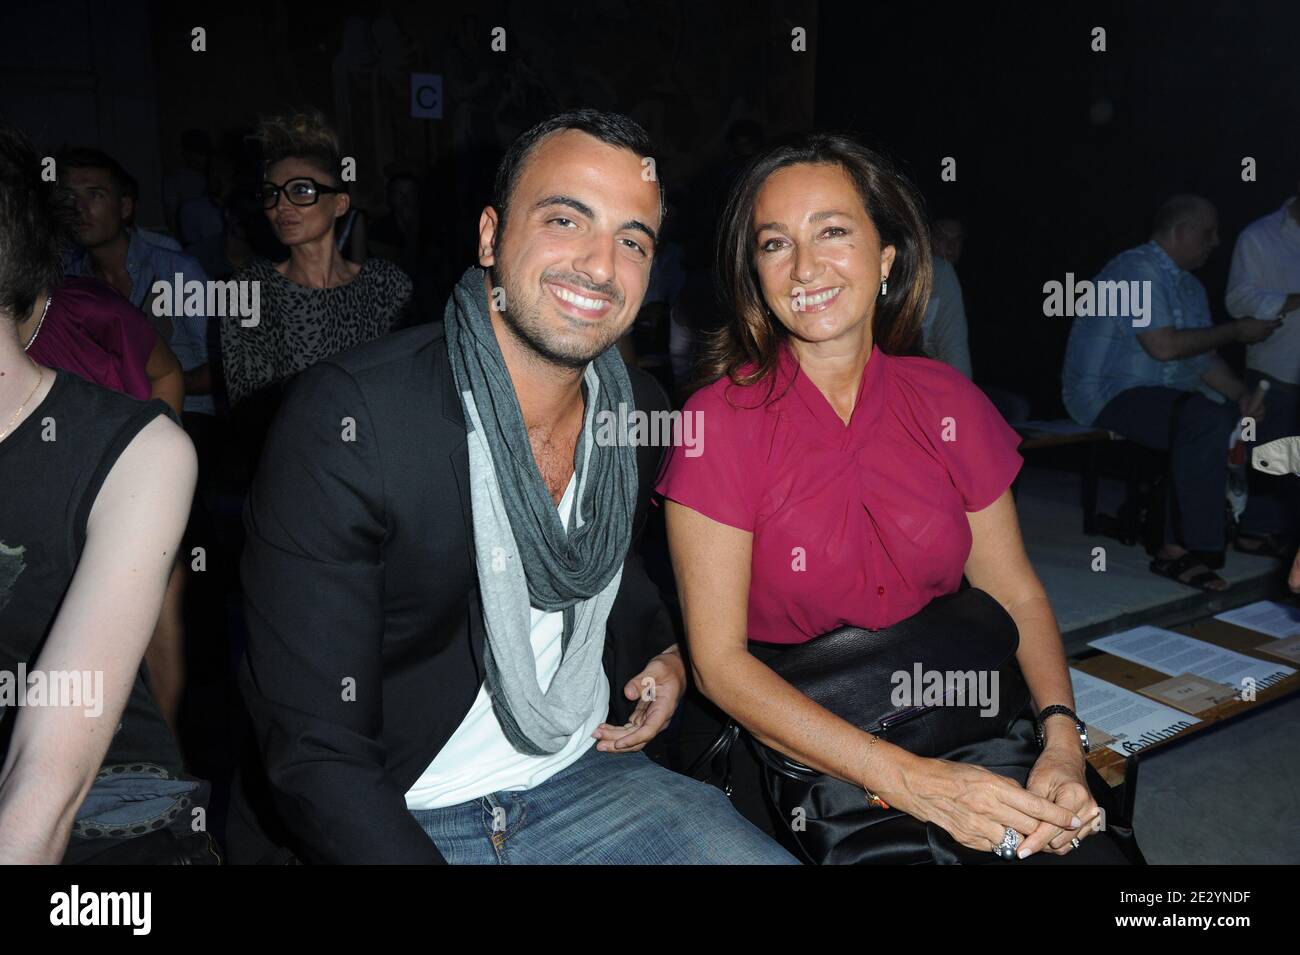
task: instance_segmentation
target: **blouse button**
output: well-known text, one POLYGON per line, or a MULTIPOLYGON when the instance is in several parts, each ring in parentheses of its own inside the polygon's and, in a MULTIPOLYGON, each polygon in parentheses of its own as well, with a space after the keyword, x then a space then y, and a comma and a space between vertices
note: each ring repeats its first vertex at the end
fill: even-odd
POLYGON ((883 596, 885 592, 885 586, 881 585, 877 587, 877 592, 878 596, 883 596))

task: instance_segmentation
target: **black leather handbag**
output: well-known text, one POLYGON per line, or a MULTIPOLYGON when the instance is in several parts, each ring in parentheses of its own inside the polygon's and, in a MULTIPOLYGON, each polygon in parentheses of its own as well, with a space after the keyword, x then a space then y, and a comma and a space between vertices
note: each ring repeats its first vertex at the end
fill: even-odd
MULTIPOLYGON (((918 755, 977 765, 1024 785, 1041 752, 1035 738, 1030 694, 1015 656, 1020 641, 1016 624, 996 600, 981 590, 971 588, 937 598, 912 617, 879 631, 845 627, 773 655, 766 664, 811 699, 860 728, 918 755), (921 698, 902 699, 904 684, 921 698)), ((897 809, 870 806, 861 787, 820 773, 749 737, 761 767, 766 794, 805 860, 814 864, 988 864, 1001 862, 995 854, 964 847, 936 823, 923 822, 897 809)), ((1091 767, 1085 769, 1092 797, 1107 811, 1108 832, 1090 837, 1063 859, 1081 863, 1146 862, 1107 785, 1091 767)), ((715 777, 722 765, 723 790, 730 794, 730 751, 742 734, 733 720, 695 764, 715 777)))
MULTIPOLYGON (((998 762, 1023 763, 1026 776, 1038 754, 1029 732, 1028 746, 1006 745, 1017 720, 1023 721, 1031 697, 1015 657, 1019 640, 1016 624, 997 601, 988 594, 973 588, 937 598, 911 618, 877 631, 844 627, 782 653, 768 665, 812 700, 859 727, 919 756, 978 762, 996 772, 998 762)), ((989 860, 960 845, 938 826, 924 823, 898 810, 869 806, 862 788, 820 773, 754 740, 768 794, 808 861, 820 864, 888 863, 989 860)))

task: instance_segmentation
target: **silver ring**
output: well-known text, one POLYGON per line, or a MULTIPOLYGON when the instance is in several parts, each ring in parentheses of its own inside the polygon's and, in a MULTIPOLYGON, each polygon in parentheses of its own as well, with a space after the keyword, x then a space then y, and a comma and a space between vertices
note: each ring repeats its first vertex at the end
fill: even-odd
POLYGON ((1075 849, 1079 848, 1080 844, 1080 840, 1076 837, 1072 837, 1071 842, 1072 847, 1075 849))
POLYGON ((991 850, 995 854, 1006 860, 1014 859, 1021 840, 1020 834, 1013 827, 1006 827, 1002 841, 991 850))

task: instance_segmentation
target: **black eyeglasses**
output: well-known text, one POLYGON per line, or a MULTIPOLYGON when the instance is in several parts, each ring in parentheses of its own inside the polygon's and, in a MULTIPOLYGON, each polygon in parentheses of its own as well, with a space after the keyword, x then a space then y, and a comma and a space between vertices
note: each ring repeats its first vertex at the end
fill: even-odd
POLYGON ((346 191, 320 183, 309 177, 301 177, 288 180, 280 186, 270 181, 263 181, 258 194, 264 208, 268 210, 273 208, 277 205, 282 192, 291 204, 298 206, 308 206, 315 205, 322 194, 341 193, 346 191))

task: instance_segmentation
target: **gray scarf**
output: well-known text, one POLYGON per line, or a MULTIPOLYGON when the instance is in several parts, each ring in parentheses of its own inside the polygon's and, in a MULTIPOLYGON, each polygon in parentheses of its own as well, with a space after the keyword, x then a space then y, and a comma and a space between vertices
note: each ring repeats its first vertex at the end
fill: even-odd
POLYGON ((589 718, 600 680, 607 618, 620 585, 623 562, 629 549, 637 483, 636 449, 627 443, 597 448, 592 440, 594 415, 605 410, 617 416, 620 403, 630 411, 635 407, 630 380, 618 350, 612 347, 586 365, 583 380, 586 390, 585 423, 575 451, 575 496, 567 530, 537 468, 514 388, 492 327, 483 270, 471 267, 460 279, 445 310, 444 322, 453 377, 462 399, 468 432, 472 513, 477 569, 487 634, 484 650, 486 686, 502 730, 517 751, 535 756, 558 752, 589 718), (548 612, 563 611, 562 663, 545 692, 539 686, 531 638, 531 607, 548 612))

